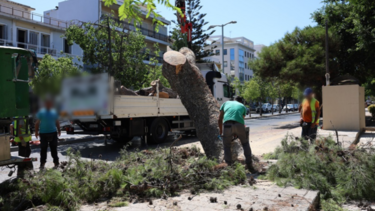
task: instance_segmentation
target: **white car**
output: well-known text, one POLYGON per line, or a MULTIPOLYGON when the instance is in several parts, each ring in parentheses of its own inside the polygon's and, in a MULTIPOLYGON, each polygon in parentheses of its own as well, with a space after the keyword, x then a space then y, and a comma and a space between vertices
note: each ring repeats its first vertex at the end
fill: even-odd
POLYGON ((278 112, 280 108, 280 105, 278 104, 273 104, 273 108, 274 112, 278 112))
POLYGON ((268 103, 264 103, 262 106, 262 108, 265 108, 263 110, 267 113, 272 111, 272 104, 268 103))
POLYGON ((287 104, 287 106, 284 106, 286 107, 282 110, 293 111, 294 111, 294 105, 292 104, 287 104))

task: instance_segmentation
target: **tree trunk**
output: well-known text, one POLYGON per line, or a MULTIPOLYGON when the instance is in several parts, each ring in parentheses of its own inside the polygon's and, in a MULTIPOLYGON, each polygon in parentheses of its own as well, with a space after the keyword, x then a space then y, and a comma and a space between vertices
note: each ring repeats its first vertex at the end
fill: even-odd
POLYGON ((207 156, 211 158, 215 158, 221 161, 223 154, 223 148, 222 141, 218 138, 219 134, 218 122, 219 110, 219 104, 213 96, 206 83, 206 81, 195 64, 195 55, 189 48, 182 48, 180 52, 174 51, 169 51, 165 53, 163 57, 164 61, 162 71, 163 75, 169 82, 173 90, 177 92, 190 117, 194 122, 197 134, 198 137, 207 156))

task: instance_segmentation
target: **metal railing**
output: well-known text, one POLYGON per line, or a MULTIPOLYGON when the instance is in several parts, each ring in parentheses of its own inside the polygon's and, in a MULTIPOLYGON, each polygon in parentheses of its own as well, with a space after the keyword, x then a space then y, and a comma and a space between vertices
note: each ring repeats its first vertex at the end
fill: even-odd
POLYGON ((52 56, 57 56, 57 52, 56 49, 55 49, 48 47, 41 46, 33 44, 26 43, 20 42, 16 42, 14 43, 10 40, 0 39, 0 46, 10 46, 22 48, 26 49, 33 50, 38 54, 49 54, 52 56))
POLYGON ((10 15, 26 19, 38 22, 49 25, 63 28, 67 28, 69 26, 68 22, 64 21, 49 17, 46 17, 42 15, 35 13, 31 12, 27 12, 4 6, 0 4, 0 13, 4 13, 10 15))
POLYGON ((52 56, 57 56, 57 50, 49 47, 41 46, 33 44, 18 42, 16 47, 24 48, 26 49, 33 50, 38 54, 48 54, 52 56))
POLYGON ((124 28, 131 31, 136 31, 137 28, 139 29, 142 34, 146 36, 155 38, 163 41, 168 42, 168 36, 157 32, 153 30, 151 30, 144 28, 141 26, 135 26, 125 21, 123 21, 117 18, 111 17, 104 15, 102 15, 101 19, 103 20, 108 17, 112 20, 113 20, 124 28))

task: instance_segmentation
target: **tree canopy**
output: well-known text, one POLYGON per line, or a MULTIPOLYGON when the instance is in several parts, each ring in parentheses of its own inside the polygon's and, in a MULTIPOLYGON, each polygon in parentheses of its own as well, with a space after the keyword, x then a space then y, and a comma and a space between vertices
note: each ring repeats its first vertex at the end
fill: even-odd
POLYGON ((83 49, 83 61, 88 69, 89 68, 93 73, 107 72, 116 79, 121 81, 122 85, 129 88, 138 89, 144 86, 149 86, 149 79, 148 74, 155 71, 153 69, 158 62, 153 55, 159 55, 158 46, 154 46, 156 52, 150 53, 150 49, 146 48, 145 37, 141 34, 137 32, 125 32, 125 28, 124 28, 109 17, 108 17, 97 24, 91 23, 84 23, 80 26, 74 25, 70 26, 66 31, 65 36, 69 42, 78 44, 83 49), (144 63, 145 60, 149 60, 149 64, 144 63))
MULTIPOLYGON (((375 12, 375 2, 371 0, 325 0, 325 6, 313 14, 313 18, 319 25, 323 26, 327 20, 331 31, 339 37, 340 43, 339 54, 337 54, 337 60, 339 67, 340 75, 349 74, 358 78, 361 82, 365 84, 367 89, 371 89, 375 88, 374 86, 367 86, 371 84, 375 74, 375 60, 372 58, 375 53, 375 12)), ((372 90, 368 92, 375 92, 375 90, 372 90)))
POLYGON ((73 62, 73 57, 66 56, 60 57, 56 60, 50 55, 46 54, 43 58, 39 63, 37 73, 30 83, 34 93, 40 96, 47 94, 51 94, 55 95, 60 93, 61 84, 63 79, 70 76, 76 76, 81 74, 81 67, 73 62))
MULTIPOLYGON (((254 71, 256 75, 266 79, 277 78, 282 81, 301 85, 302 87, 311 86, 319 87, 325 84, 325 30, 322 26, 312 27, 311 26, 302 29, 297 28, 292 32, 287 34, 280 40, 268 47, 263 48, 259 55, 259 59, 251 60, 249 65, 254 71)), ((336 76, 338 73, 338 66, 336 60, 340 41, 331 31, 329 34, 330 64, 331 75, 336 76)))
MULTIPOLYGON (((158 3, 174 10, 181 14, 181 10, 170 3, 170 0, 123 0, 123 4, 119 7, 119 15, 121 20, 127 19, 128 21, 132 20, 138 24, 142 24, 142 20, 141 13, 138 6, 141 5, 145 5, 147 14, 146 13, 146 18, 152 17, 157 31, 159 25, 164 25, 164 23, 158 19, 162 16, 156 12, 157 10, 156 3, 158 3)), ((117 3, 117 0, 103 0, 106 6, 110 6, 117 3)))

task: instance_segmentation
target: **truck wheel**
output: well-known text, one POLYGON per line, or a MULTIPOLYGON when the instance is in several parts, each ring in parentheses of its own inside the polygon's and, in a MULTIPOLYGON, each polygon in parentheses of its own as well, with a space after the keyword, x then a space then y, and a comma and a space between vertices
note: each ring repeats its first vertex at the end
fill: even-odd
POLYGON ((149 144, 155 144, 160 143, 166 140, 167 136, 168 136, 169 128, 168 124, 164 118, 157 118, 153 120, 153 121, 150 128, 150 133, 147 140, 149 144))

